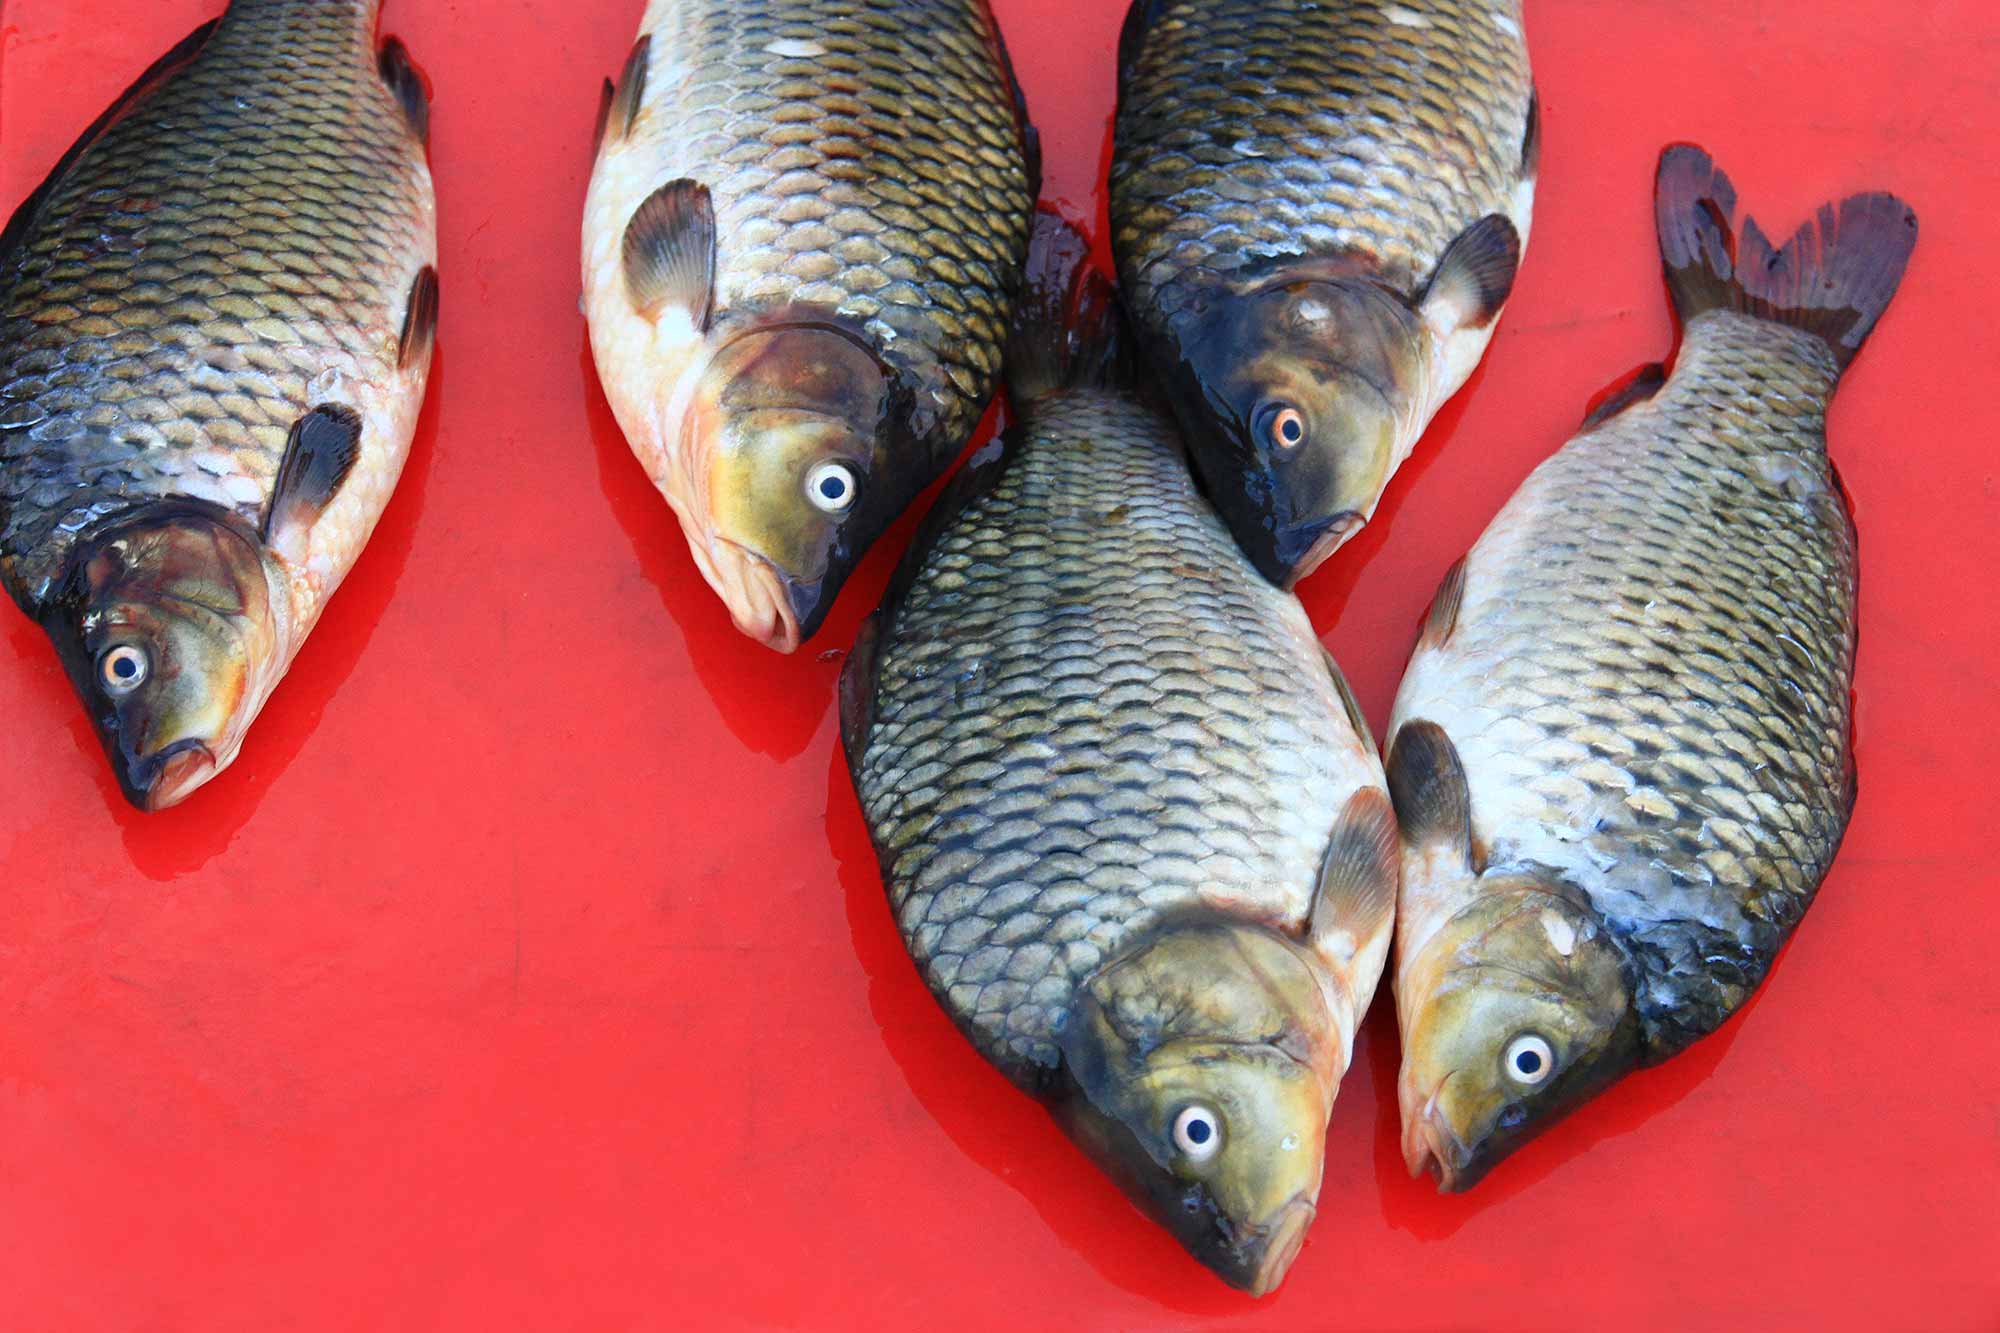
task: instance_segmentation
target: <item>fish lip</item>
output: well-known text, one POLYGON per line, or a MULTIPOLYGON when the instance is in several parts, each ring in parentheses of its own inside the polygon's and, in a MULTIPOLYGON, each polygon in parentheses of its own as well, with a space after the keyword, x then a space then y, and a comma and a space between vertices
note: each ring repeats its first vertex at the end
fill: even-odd
POLYGON ((1295 531, 1314 533, 1302 544, 1297 539, 1287 540, 1288 534, 1279 538, 1279 559, 1284 559, 1284 550, 1304 545, 1304 553, 1289 562, 1287 580, 1283 586, 1289 589, 1311 574, 1365 525, 1366 518, 1356 510, 1345 510, 1315 524, 1305 525, 1295 531))
POLYGON ((1478 1176, 1467 1174, 1474 1154, 1439 1116, 1439 1101, 1455 1072, 1440 1080, 1417 1111, 1406 1119, 1403 1141, 1404 1158, 1411 1177, 1416 1180, 1428 1173, 1435 1178, 1439 1193, 1453 1193, 1468 1187, 1478 1176))
POLYGON ((128 800, 138 809, 151 813, 177 805, 218 771, 214 751, 199 738, 189 738, 174 743, 149 756, 122 756, 115 766, 120 785, 128 800))
POLYGON ((1261 1232, 1263 1255, 1246 1288, 1251 1297, 1263 1297, 1279 1285, 1302 1249, 1309 1229, 1316 1216, 1316 1204, 1303 1197, 1293 1197, 1261 1232))
POLYGON ((802 643, 801 619, 793 601, 794 584, 763 556, 738 543, 711 533, 702 541, 691 543, 699 567, 708 583, 729 610, 738 631, 779 653, 790 654, 802 643))

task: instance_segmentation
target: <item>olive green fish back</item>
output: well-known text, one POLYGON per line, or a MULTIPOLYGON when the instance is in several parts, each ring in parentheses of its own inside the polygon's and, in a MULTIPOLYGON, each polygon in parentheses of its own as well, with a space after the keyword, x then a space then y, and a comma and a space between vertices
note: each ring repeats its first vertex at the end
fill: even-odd
POLYGON ((1412 670, 1423 683, 1397 712, 1445 724, 1471 778, 1476 821, 1490 820, 1490 863, 1547 865, 1586 891, 1633 960, 1649 1058, 1663 1058, 1721 1023, 1758 983, 1811 900, 1839 844, 1855 794, 1849 736, 1857 568, 1855 534, 1825 452, 1824 418, 1839 369, 1827 345, 1809 333, 1719 310, 1691 322, 1672 378, 1656 396, 1585 432, 1535 472, 1471 554, 1463 605, 1446 641, 1412 670))
POLYGON ((1078 986, 1160 914, 1207 903, 1293 931, 1304 923, 1329 837, 1353 780, 1338 776, 1339 755, 1358 752, 1339 690, 1297 601, 1261 580, 1194 488, 1170 424, 1153 412, 1113 392, 1077 388, 1036 402, 1003 461, 986 454, 927 547, 915 547, 883 616, 860 702, 844 699, 851 766, 903 936, 932 990, 986 1056, 1030 1088, 1059 1063, 1058 1036, 1078 986))
POLYGON ((410 254, 429 244, 422 143, 379 69, 372 41, 376 0, 238 0, 191 60, 126 106, 17 219, 0 260, 0 570, 17 601, 30 608, 48 593, 80 531, 147 500, 182 498, 223 506, 253 525, 263 516, 293 422, 346 378, 381 385, 395 376, 410 254))
POLYGON ((716 322, 752 321, 790 306, 823 307, 860 328, 908 391, 911 432, 943 467, 969 437, 994 390, 1037 188, 1025 122, 998 30, 984 0, 657 0, 649 11, 646 85, 628 135, 658 144, 660 183, 689 177, 710 189, 717 237, 714 307, 716 322))
POLYGON ((1516 0, 1141 0, 1128 20, 1111 179, 1111 221, 1122 277, 1135 306, 1171 319, 1202 289, 1256 271, 1278 256, 1367 256, 1381 279, 1406 295, 1417 291, 1453 238, 1485 214, 1505 213, 1523 176, 1532 89, 1516 0))

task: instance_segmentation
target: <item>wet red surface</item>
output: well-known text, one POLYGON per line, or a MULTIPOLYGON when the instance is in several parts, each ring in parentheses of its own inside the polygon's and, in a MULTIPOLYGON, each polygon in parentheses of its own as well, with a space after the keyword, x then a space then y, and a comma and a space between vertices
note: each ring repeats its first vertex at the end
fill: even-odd
MULTIPOLYGON (((180 809, 147 818, 125 808, 40 631, 0 610, 0 1325, 13 1329, 884 1327, 1993 1328, 2000 1325, 2000 885, 1990 847, 1996 644, 1995 333, 1999 17, 1979 0, 1530 0, 1529 25, 1547 125, 1543 184, 1523 280, 1485 366, 1400 475, 1377 518, 1303 593, 1379 725, 1432 586, 1530 466, 1567 437, 1592 393, 1670 344, 1647 207, 1654 154, 1671 138, 1701 141, 1735 177, 1747 208, 1786 232, 1815 203, 1866 186, 1903 192, 1924 226, 1904 290, 1837 400, 1831 436, 1862 527, 1861 802, 1839 864, 1765 992, 1712 1040, 1618 1086, 1460 1198, 1406 1179, 1394 1145, 1394 1023, 1382 997, 1334 1114, 1320 1219, 1286 1286, 1262 1303, 1226 1290, 1134 1211, 1038 1110, 980 1062, 928 999, 896 937, 836 745, 834 678, 910 524, 892 531, 806 653, 782 660, 736 636, 611 422, 584 350, 575 254, 597 84, 629 48, 637 3, 392 2, 388 18, 432 77, 445 287, 440 359, 409 472, 373 543, 230 771, 180 809)), ((220 5, 215 0, 5 0, 0 26, 0 209, 8 210, 135 72, 220 5)), ((1086 222, 1099 213, 1120 6, 1109 0, 996 0, 1047 147, 1049 192, 1086 222)))

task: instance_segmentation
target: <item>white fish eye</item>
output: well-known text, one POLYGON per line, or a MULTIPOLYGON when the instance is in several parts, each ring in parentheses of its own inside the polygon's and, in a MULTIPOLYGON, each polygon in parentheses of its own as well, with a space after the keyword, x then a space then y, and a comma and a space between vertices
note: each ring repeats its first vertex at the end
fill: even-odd
POLYGON ((1306 438, 1306 426, 1304 417, 1295 407, 1279 405, 1268 411, 1265 428, 1265 432, 1270 444, 1281 451, 1289 452, 1298 448, 1306 438))
POLYGON ((1175 1147, 1187 1158, 1197 1163, 1209 1161, 1220 1149, 1223 1137, 1221 1119, 1212 1109, 1199 1104, 1185 1106, 1177 1115, 1172 1130, 1175 1147))
POLYGON ((1508 1045, 1503 1056, 1503 1067, 1508 1077, 1518 1084, 1529 1086, 1538 1085, 1548 1078, 1554 1068, 1554 1056, 1548 1041, 1533 1033, 1522 1033, 1514 1038, 1508 1045))
POLYGON ((828 460, 820 463, 811 469, 806 480, 806 492, 809 500, 817 509, 830 514, 844 513, 852 506, 859 488, 853 469, 843 462, 828 460))
POLYGON ((144 650, 134 645, 122 644, 111 647, 100 656, 98 667, 100 679, 105 689, 115 695, 127 694, 144 683, 150 673, 150 662, 144 650))

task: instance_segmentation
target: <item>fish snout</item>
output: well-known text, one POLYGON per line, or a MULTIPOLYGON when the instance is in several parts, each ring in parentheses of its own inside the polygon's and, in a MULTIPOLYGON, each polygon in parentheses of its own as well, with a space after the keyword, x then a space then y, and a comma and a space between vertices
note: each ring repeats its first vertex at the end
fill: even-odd
POLYGON ((762 556, 726 538, 708 535, 689 544, 705 579, 727 607, 738 631, 778 652, 788 654, 796 650, 803 638, 795 584, 762 556))
POLYGON ((1273 545, 1273 566, 1282 572, 1280 586, 1290 588, 1310 574, 1365 524, 1365 518, 1358 512, 1344 511, 1329 517, 1291 524, 1275 529, 1273 545))
POLYGON ((130 802, 142 811, 154 812, 177 804, 213 776, 217 769, 214 753, 206 743, 196 738, 189 738, 174 743, 149 756, 121 754, 115 766, 121 787, 130 802))
POLYGON ((1307 1199, 1296 1198, 1287 1204, 1265 1230, 1260 1244, 1261 1256, 1256 1264, 1247 1287, 1250 1296, 1261 1297, 1277 1287, 1300 1252, 1317 1210, 1307 1199))
POLYGON ((1403 1099, 1403 1152, 1406 1165, 1413 1180, 1428 1174, 1434 1178, 1440 1193, 1452 1193, 1468 1187, 1474 1180, 1468 1177, 1474 1154, 1450 1124, 1446 1110, 1446 1093, 1454 1075, 1448 1075, 1419 1101, 1410 1095, 1413 1090, 1405 1086, 1403 1099))

